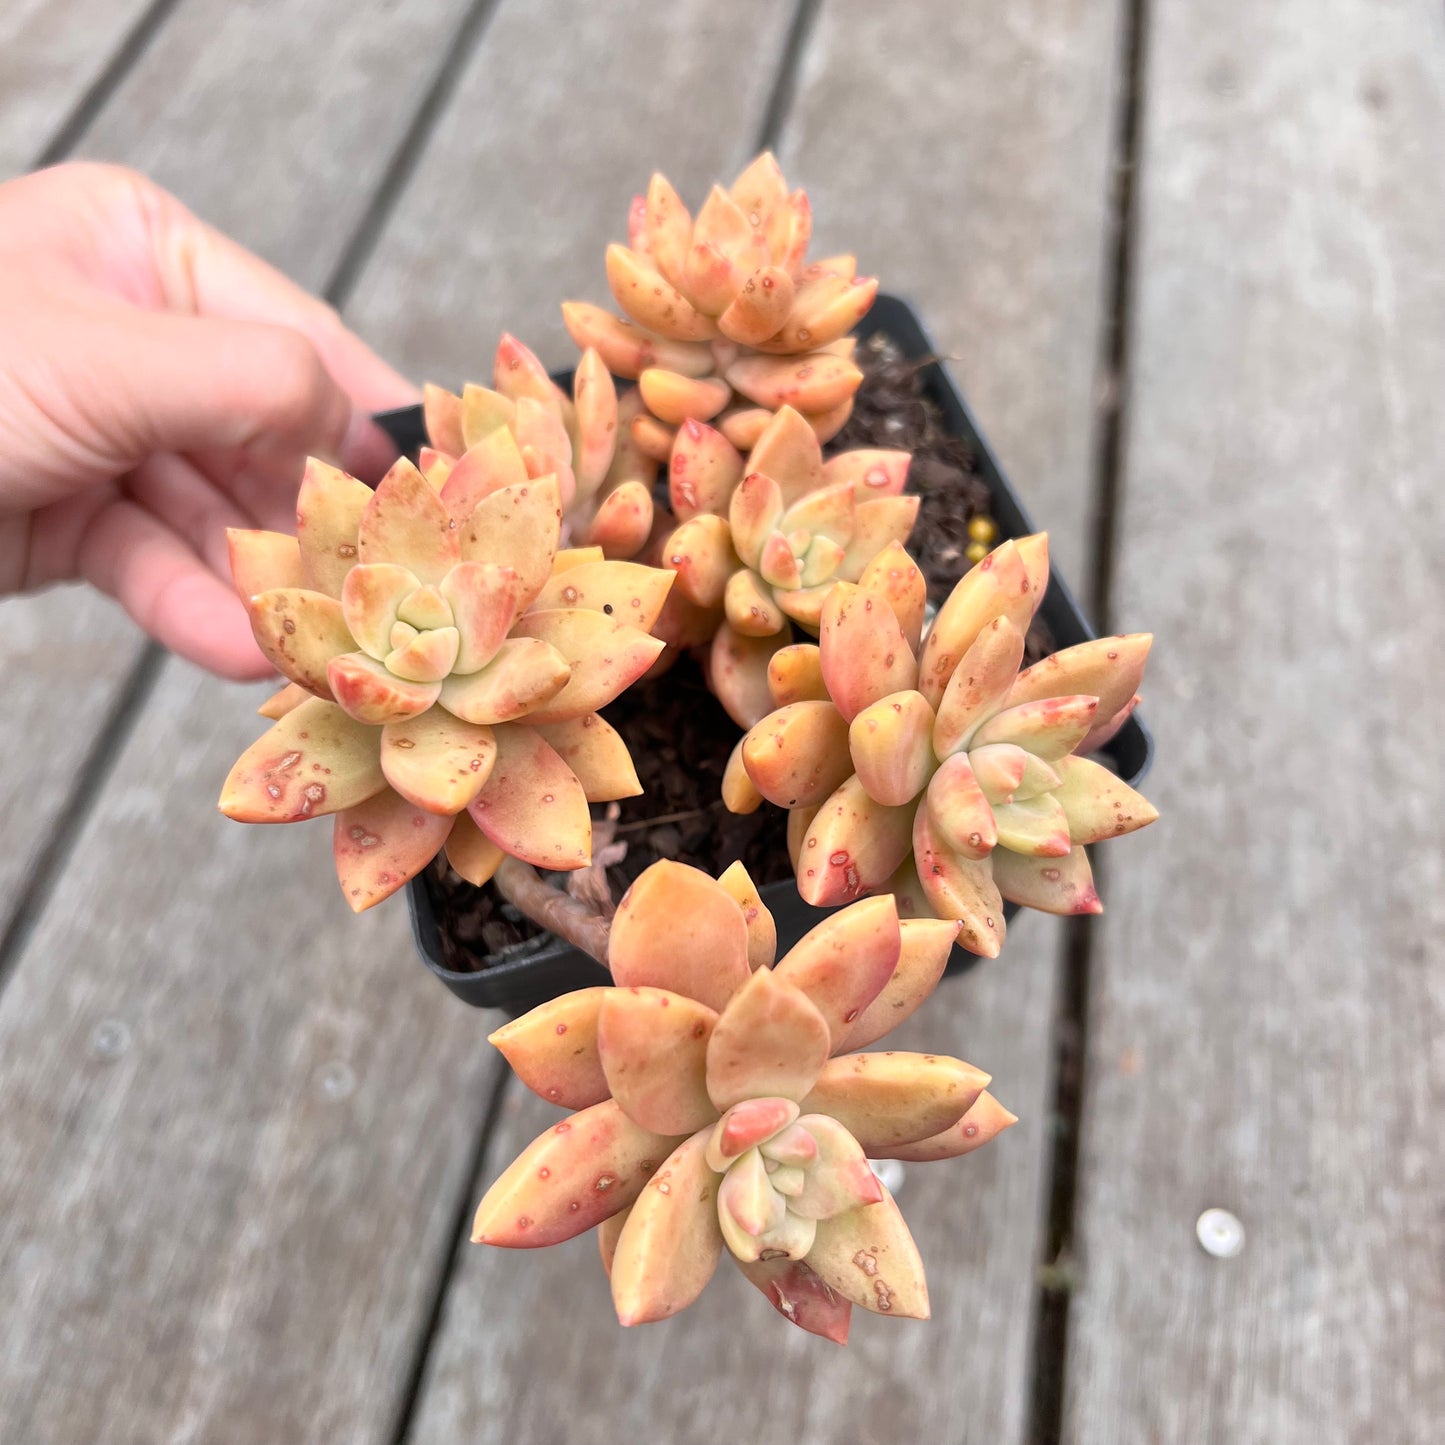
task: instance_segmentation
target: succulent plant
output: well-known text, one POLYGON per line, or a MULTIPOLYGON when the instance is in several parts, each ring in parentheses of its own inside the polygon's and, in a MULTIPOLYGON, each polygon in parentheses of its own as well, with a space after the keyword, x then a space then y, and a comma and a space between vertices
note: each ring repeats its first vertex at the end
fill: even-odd
POLYGON ((807 264, 812 214, 804 191, 790 191, 771 152, 758 156, 728 190, 716 185, 694 219, 665 176, 654 174, 646 196, 635 197, 629 216, 629 245, 610 245, 606 260, 608 283, 627 320, 581 301, 564 304, 564 320, 578 347, 595 348, 614 375, 637 379, 647 411, 630 423, 637 443, 659 461, 666 459, 677 427, 688 419, 711 421, 742 451, 753 447, 772 412, 788 403, 802 412, 821 441, 831 439, 847 420, 862 374, 853 362, 850 332, 874 302, 877 279, 857 276, 855 257, 843 254, 807 264))
POLYGON ((958 925, 928 918, 901 923, 891 897, 866 899, 823 920, 774 966, 774 922, 740 863, 718 879, 666 860, 642 872, 617 909, 608 953, 614 984, 557 997, 491 1035, 524 1083, 543 1098, 577 1111, 539 1136, 490 1186, 476 1213, 472 1240, 511 1248, 559 1243, 596 1226, 618 1317, 625 1326, 663 1319, 688 1306, 707 1284, 724 1249, 785 1318, 805 1329, 844 1343, 852 1305, 900 1317, 927 1317, 928 1301, 921 1260, 895 1203, 869 1166, 868 1157, 923 1160, 953 1157, 977 1148, 1016 1120, 985 1091, 989 1076, 956 1059, 928 1054, 851 1052, 882 1037, 926 999, 943 971, 958 925))
POLYGON ((431 446, 420 457, 421 471, 448 495, 478 501, 499 488, 547 475, 556 477, 563 511, 563 546, 599 548, 608 560, 634 557, 650 536, 653 524, 652 490, 659 467, 631 438, 630 423, 644 409, 636 388, 618 395, 612 376, 595 349, 585 351, 576 369, 570 398, 556 386, 535 354, 509 333, 502 335, 494 361, 492 389, 469 383, 459 396, 431 383, 424 389, 424 413, 431 446))
POLYGON ((764 799, 790 809, 790 841, 800 894, 811 905, 835 905, 879 890, 898 895, 899 908, 960 921, 959 942, 976 953, 996 957, 1004 937, 1003 899, 1061 915, 1102 911, 1084 845, 1133 831, 1158 817, 1154 807, 1105 767, 1077 753, 1115 730, 1133 708, 1151 642, 1148 633, 1109 637, 1071 647, 1020 672, 1026 630, 1048 584, 1047 538, 1041 534, 1001 544, 960 580, 922 640, 926 598, 923 577, 904 549, 896 544, 876 557, 857 584, 840 583, 829 593, 822 612, 819 643, 780 650, 769 667, 772 712, 746 734, 729 766, 723 796, 734 811, 749 811, 764 799))
POLYGON ((750 726, 770 708, 765 676, 772 653, 791 640, 791 622, 816 635, 825 599, 837 581, 857 581, 881 550, 908 537, 918 512, 919 497, 902 495, 908 472, 908 452, 867 448, 843 452, 824 462, 819 441, 801 414, 786 405, 772 418, 746 459, 719 431, 698 420, 683 423, 671 450, 668 481, 671 507, 680 525, 657 546, 656 561, 677 574, 676 599, 697 609, 705 621, 702 634, 712 639, 710 677, 715 691, 739 725, 750 726))
POLYGON ((404 458, 373 489, 323 462, 309 461, 297 503, 297 536, 237 529, 229 534, 233 575, 261 649, 290 684, 261 710, 275 725, 243 754, 226 781, 219 806, 229 817, 250 823, 285 823, 334 814, 334 857, 346 900, 358 912, 396 891, 443 848, 459 874, 480 886, 508 856, 555 871, 585 867, 591 852, 590 803, 641 792, 626 745, 597 712, 650 667, 664 645, 649 634, 672 582, 670 574, 634 563, 597 560, 592 552, 558 552, 560 496, 555 476, 525 477, 480 496, 462 473, 466 457, 443 479, 435 468, 430 479, 404 458))

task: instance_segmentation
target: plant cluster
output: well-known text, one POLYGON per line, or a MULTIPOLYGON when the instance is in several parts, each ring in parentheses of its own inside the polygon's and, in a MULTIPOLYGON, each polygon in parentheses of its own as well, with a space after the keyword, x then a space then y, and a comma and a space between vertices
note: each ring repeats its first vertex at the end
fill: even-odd
POLYGON ((315 460, 298 492, 297 533, 231 532, 231 567, 259 644, 288 684, 260 710, 273 724, 238 760, 222 790, 222 812, 253 824, 332 818, 336 869, 349 906, 364 910, 413 880, 436 856, 609 966, 613 983, 554 999, 491 1036, 527 1086, 573 1113, 540 1136, 485 1194, 473 1237, 502 1246, 548 1245, 595 1227, 622 1323, 660 1320, 692 1302, 726 1252, 789 1321, 841 1342, 854 1305, 884 1315, 927 1316, 927 1292, 916 1247, 868 1159, 942 1160, 971 1151, 1014 1122, 973 1066, 939 1055, 865 1051, 929 997, 956 942, 992 957, 1004 941, 1004 900, 1064 914, 1099 911, 1085 846, 1152 822, 1153 807, 1087 753, 1112 736, 1134 706, 1151 640, 1144 634, 1099 639, 1023 668, 1024 636, 1049 582, 1046 537, 1010 539, 979 558, 932 617, 922 573, 906 548, 919 511, 904 450, 822 450, 850 413, 859 378, 849 335, 877 292, 848 256, 807 264, 810 209, 766 154, 692 216, 662 176, 634 203, 629 245, 609 248, 607 277, 627 319, 574 302, 563 313, 583 352, 567 393, 522 342, 502 336, 489 385, 425 389, 426 448, 397 462, 375 488, 315 460), (600 711, 645 675, 659 676, 687 650, 743 734, 726 763, 722 800, 735 812, 784 807, 797 886, 807 904, 842 907, 777 958, 776 924, 740 862, 718 878, 665 859, 644 870, 616 907, 557 889, 551 878, 585 869, 605 895, 591 807, 641 792, 628 745, 600 711))

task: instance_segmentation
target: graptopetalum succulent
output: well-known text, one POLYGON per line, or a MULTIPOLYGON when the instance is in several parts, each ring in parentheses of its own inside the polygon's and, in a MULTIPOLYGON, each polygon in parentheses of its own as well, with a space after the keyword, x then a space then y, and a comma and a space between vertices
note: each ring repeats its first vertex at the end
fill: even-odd
POLYGON ((898 895, 900 909, 961 921, 959 942, 977 954, 996 957, 1004 937, 1003 899, 1061 915, 1102 911, 1084 845, 1133 831, 1158 817, 1153 806, 1105 767, 1077 753, 1102 744, 1133 710, 1152 638, 1147 634, 1107 637, 1069 648, 1020 671, 1026 631, 1048 584, 1047 538, 1041 534, 1001 544, 961 579, 922 639, 926 598, 923 576, 900 545, 877 556, 858 585, 838 583, 824 601, 818 646, 798 645, 776 654, 769 672, 775 709, 748 732, 730 762, 724 797, 733 811, 749 811, 765 799, 790 809, 790 844, 800 893, 811 905, 835 905, 879 890, 898 895))
POLYGON ((298 536, 238 530, 229 533, 233 575, 263 652, 291 684, 261 710, 275 725, 242 755, 225 783, 219 807, 232 819, 283 824, 333 814, 335 864, 348 903, 358 912, 388 896, 417 874, 443 847, 458 874, 480 886, 509 858, 555 871, 587 866, 592 846, 588 804, 641 792, 626 744, 597 712, 646 671, 664 645, 649 634, 672 582, 671 574, 630 562, 598 561, 588 552, 559 553, 560 493, 555 476, 529 477, 479 493, 462 472, 466 457, 445 477, 399 460, 375 489, 322 462, 309 462, 297 501, 298 536))
POLYGON ((868 1164, 868 1157, 925 1161, 964 1155, 1016 1121, 985 1089, 989 1076, 953 1057, 901 1052, 852 1052, 881 1038, 925 1000, 943 971, 958 925, 930 918, 900 923, 892 897, 866 899, 823 920, 774 966, 775 924, 740 863, 715 881, 696 869, 664 860, 645 870, 625 895, 613 920, 609 957, 614 984, 559 996, 491 1035, 524 1083, 543 1098, 577 1111, 536 1138, 490 1187, 475 1214, 473 1241, 522 1249, 561 1242, 596 1226, 618 1316, 624 1326, 660 1320, 688 1306, 705 1287, 725 1249, 785 1318, 807 1330, 845 1343, 852 1304, 887 1316, 927 1317, 928 1299, 921 1260, 897 1207, 868 1164))
POLYGON ((734 719, 744 728, 759 720, 771 706, 766 671, 774 653, 791 640, 791 622, 816 635, 826 598, 837 581, 857 582, 881 551, 908 538, 919 510, 919 497, 903 495, 909 464, 908 452, 869 448, 841 452, 825 463, 816 434, 797 410, 785 405, 771 418, 746 459, 716 428, 691 420, 681 425, 669 458, 669 498, 680 525, 658 546, 656 561, 678 574, 673 604, 690 606, 703 623, 696 640, 711 639, 710 683, 734 719))
POLYGON ((424 412, 430 445, 419 458, 421 470, 445 495, 479 500, 503 486, 546 475, 556 477, 563 513, 563 546, 597 546, 608 559, 633 558, 647 540, 653 527, 652 490, 659 466, 631 440, 630 423, 643 409, 635 388, 618 395, 613 379, 596 350, 586 349, 575 372, 571 398, 559 389, 536 356, 514 336, 503 334, 494 359, 493 389, 469 383, 459 396, 431 383, 424 388, 424 412))
POLYGON ((877 292, 877 279, 856 276, 856 258, 845 254, 806 264, 812 214, 804 191, 790 191, 773 155, 765 152, 747 167, 729 190, 715 185, 695 220, 665 176, 653 175, 647 195, 634 198, 629 218, 629 245, 612 244, 605 259, 609 285, 627 320, 585 302, 564 303, 564 320, 578 347, 595 348, 614 375, 637 379, 647 411, 631 421, 633 438, 653 457, 666 460, 676 427, 687 419, 712 420, 742 450, 754 446, 771 413, 786 403, 797 407, 821 441, 830 439, 846 423, 862 374, 852 360, 851 330, 871 306, 877 292))

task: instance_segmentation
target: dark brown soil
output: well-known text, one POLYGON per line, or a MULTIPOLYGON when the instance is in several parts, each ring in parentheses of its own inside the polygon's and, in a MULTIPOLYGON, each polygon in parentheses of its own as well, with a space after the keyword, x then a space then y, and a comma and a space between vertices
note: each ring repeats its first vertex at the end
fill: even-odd
MULTIPOLYGON (((615 900, 651 862, 671 857, 716 875, 739 857, 759 886, 787 879, 786 812, 765 804, 754 815, 730 815, 719 798, 724 765, 741 732, 706 689, 697 662, 683 657, 670 672, 632 688, 603 713, 628 741, 644 793, 621 802, 616 837, 629 845, 625 860, 607 871, 615 900)), ((828 450, 880 445, 913 451, 908 487, 922 496, 919 520, 908 546, 928 578, 930 602, 940 605, 967 567, 968 523, 988 513, 990 493, 977 473, 977 456, 967 443, 946 433, 940 411, 923 393, 918 362, 907 360, 887 338, 876 336, 860 346, 857 358, 865 374, 849 423, 828 450)), ((540 931, 489 888, 475 889, 450 870, 442 856, 424 875, 438 918, 444 963, 455 972, 472 972, 486 967, 490 956, 522 946, 540 931)), ((1027 661, 1053 650, 1046 631, 1037 625, 1028 638, 1027 661)))

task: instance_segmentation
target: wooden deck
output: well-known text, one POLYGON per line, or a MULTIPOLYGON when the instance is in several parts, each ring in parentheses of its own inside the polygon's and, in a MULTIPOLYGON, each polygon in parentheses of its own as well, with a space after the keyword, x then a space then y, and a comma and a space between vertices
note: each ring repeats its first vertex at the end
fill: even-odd
POLYGON ((692 196, 769 141, 814 199, 823 251, 846 247, 921 308, 1066 574, 1111 624, 1157 631, 1146 707, 1160 753, 1149 787, 1162 823, 1104 851, 1106 917, 1069 930, 1032 916, 998 961, 947 987, 909 1032, 987 1067, 1023 1124, 966 1164, 910 1173, 902 1199, 929 1266, 936 1317, 927 1327, 859 1319, 848 1352, 770 1323, 724 1272, 689 1315, 650 1330, 617 1331, 589 1239, 542 1256, 473 1250, 463 1228, 482 1185, 540 1125, 543 1107, 504 1085, 481 1017, 455 1002, 415 964, 400 904, 352 921, 314 834, 227 826, 212 806, 220 778, 255 729, 242 693, 152 651, 109 603, 69 590, 0 606, 0 1443, 505 1442, 743 1439, 1203 1445, 1436 1442, 1445 1437, 1445 787, 1441 781, 1445 494, 1439 475, 1445 383, 1445 21, 1426 0, 1060 0, 946 8, 835 0, 569 4, 562 0, 415 0, 404 6, 209 0, 9 0, 0 10, 0 176, 73 154, 129 162, 337 303, 366 338, 418 378, 476 375, 504 325, 564 364, 558 297, 602 295, 601 251, 654 166, 692 196), (1207 1206, 1233 1210, 1248 1234, 1239 1258, 1210 1258, 1193 1233, 1207 1206))

